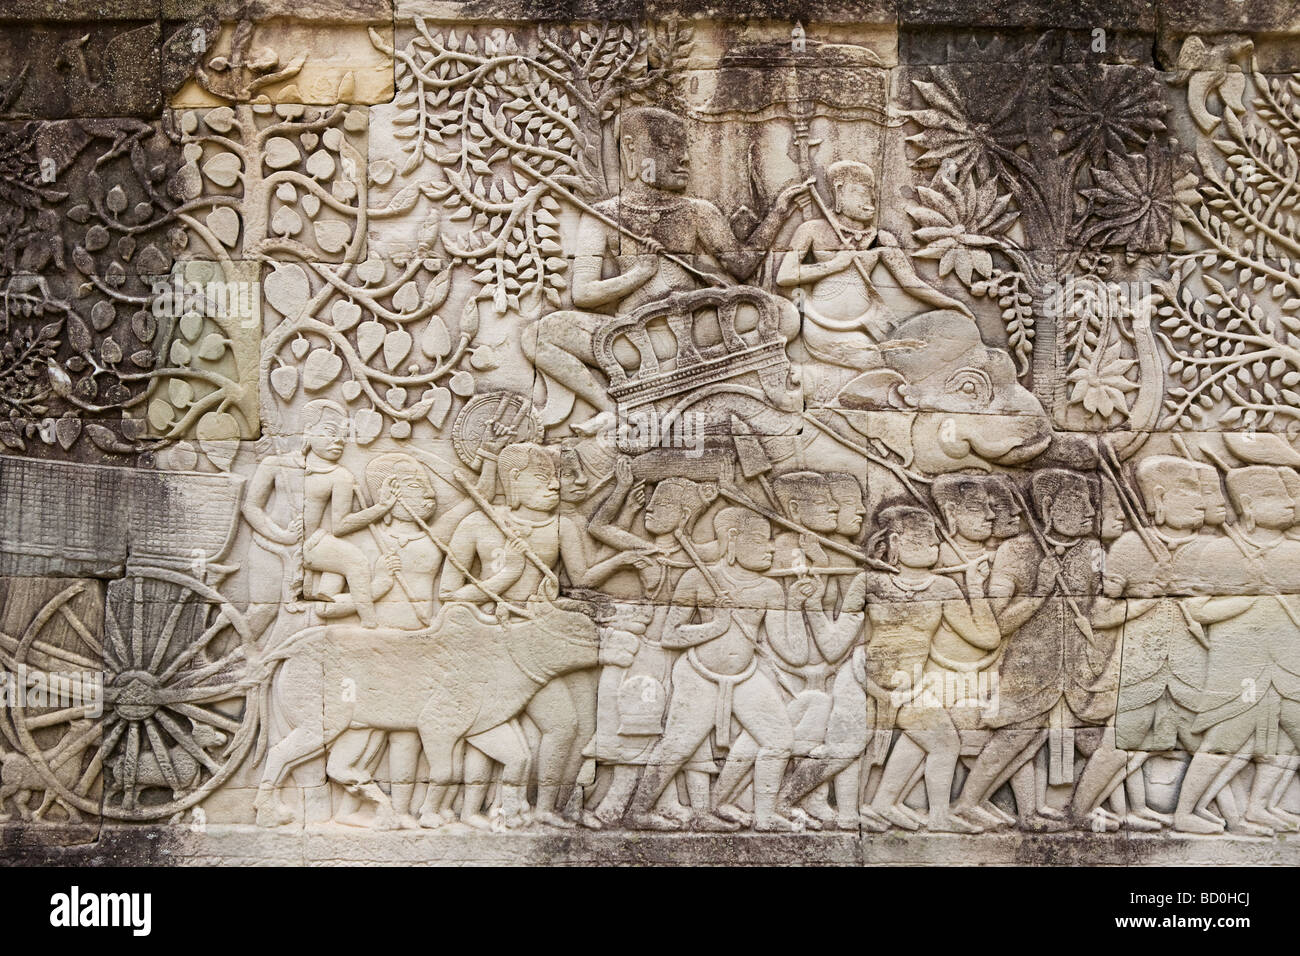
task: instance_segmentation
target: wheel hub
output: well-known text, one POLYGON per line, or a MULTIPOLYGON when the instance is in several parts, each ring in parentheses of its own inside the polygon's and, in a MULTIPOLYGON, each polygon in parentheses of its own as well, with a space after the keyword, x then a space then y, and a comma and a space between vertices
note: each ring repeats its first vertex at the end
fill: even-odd
POLYGON ((142 671, 125 672, 114 679, 112 684, 116 691, 114 705, 117 712, 125 719, 135 721, 143 720, 153 715, 159 705, 158 694, 158 681, 151 675, 142 671))

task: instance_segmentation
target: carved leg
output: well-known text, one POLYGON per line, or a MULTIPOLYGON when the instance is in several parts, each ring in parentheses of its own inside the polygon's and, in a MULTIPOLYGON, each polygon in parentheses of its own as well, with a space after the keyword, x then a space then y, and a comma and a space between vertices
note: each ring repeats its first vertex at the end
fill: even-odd
POLYGON ((777 812, 777 803, 782 779, 793 748, 794 730, 779 690, 763 671, 759 670, 754 675, 737 685, 734 691, 733 702, 735 716, 757 743, 758 749, 754 762, 754 829, 759 830, 790 830, 796 825, 788 818, 777 812))
POLYGON ((681 829, 680 823, 652 812, 661 795, 681 768, 705 740, 713 728, 715 707, 718 691, 716 685, 699 675, 684 657, 673 668, 673 692, 670 699, 664 734, 652 752, 632 800, 627 817, 630 826, 643 829, 681 829))
POLYGON ((568 684, 561 680, 553 680, 535 694, 526 711, 542 733, 538 749, 537 797, 536 816, 538 821, 550 825, 568 828, 574 825, 559 814, 560 795, 565 783, 565 773, 572 751, 582 749, 576 746, 578 738, 577 710, 568 684))
MULTIPOLYGON (((599 412, 613 411, 614 407, 605 387, 596 377, 591 368, 598 365, 593 350, 593 338, 599 318, 586 313, 565 311, 552 313, 538 322, 532 359, 536 367, 570 392, 584 399, 599 412)), ((567 418, 573 407, 570 396, 555 396, 548 394, 546 407, 542 411, 543 425, 555 425, 567 418)))
POLYGON ((278 792, 288 771, 298 764, 322 753, 324 749, 323 735, 319 729, 300 727, 290 732, 285 738, 270 748, 254 805, 257 812, 257 825, 267 827, 284 825, 293 821, 293 814, 279 802, 278 792))
POLYGON ((415 822, 411 816, 411 802, 415 786, 420 750, 418 733, 407 731, 395 731, 388 734, 389 758, 393 806, 404 826, 413 826, 415 822))
MULTIPOLYGON (((377 808, 373 826, 377 829, 394 829, 399 825, 390 800, 374 781, 365 765, 378 746, 372 739, 383 735, 365 729, 345 731, 331 746, 326 766, 327 777, 343 786, 349 793, 361 799, 375 803, 377 808)), ((358 810, 339 816, 338 822, 353 826, 366 825, 358 810)))
MULTIPOLYGON (((507 827, 519 826, 523 821, 526 808, 523 798, 523 792, 527 782, 530 759, 526 741, 517 728, 507 723, 468 738, 468 743, 502 765, 501 781, 502 793, 502 819, 507 827)), ((482 780, 482 773, 470 774, 470 752, 466 753, 467 790, 465 807, 470 808, 469 781, 476 778, 482 780)), ((474 823, 465 817, 463 812, 462 821, 474 823)))

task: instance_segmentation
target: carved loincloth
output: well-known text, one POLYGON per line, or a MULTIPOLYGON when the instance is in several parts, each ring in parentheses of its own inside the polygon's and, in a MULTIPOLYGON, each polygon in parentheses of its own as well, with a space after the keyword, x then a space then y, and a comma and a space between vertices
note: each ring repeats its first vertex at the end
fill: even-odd
POLYGON ((729 747, 733 707, 734 689, 740 684, 754 676, 758 666, 758 658, 754 657, 743 671, 735 675, 722 675, 712 671, 700 662, 695 647, 687 650, 686 659, 700 676, 718 686, 718 692, 715 705, 715 742, 720 747, 729 747))

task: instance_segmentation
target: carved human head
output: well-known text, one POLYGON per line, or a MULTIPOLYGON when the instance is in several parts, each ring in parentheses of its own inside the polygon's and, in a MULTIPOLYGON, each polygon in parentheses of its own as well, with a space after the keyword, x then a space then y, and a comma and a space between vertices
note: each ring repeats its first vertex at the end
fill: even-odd
POLYGON ((1098 525, 1100 538, 1109 543, 1120 537, 1126 529, 1126 515, 1118 492, 1113 482, 1103 480, 1099 485, 1098 525))
POLYGON ((728 507, 718 511, 713 520, 714 531, 725 560, 728 564, 735 564, 752 571, 765 571, 771 567, 774 551, 771 539, 771 528, 768 520, 748 509, 739 507, 728 507))
POLYGON ((683 192, 687 188, 689 177, 688 133, 684 120, 672 112, 654 107, 632 107, 621 112, 619 119, 619 142, 624 174, 631 181, 671 192, 683 192))
POLYGON ((1278 470, 1289 495, 1295 503, 1295 518, 1293 526, 1300 526, 1300 476, 1294 468, 1279 466, 1278 470))
POLYGON ((868 552, 872 557, 897 567, 920 569, 933 568, 939 561, 939 538, 933 516, 926 509, 911 505, 895 505, 881 509, 875 516, 876 531, 868 543, 868 552))
POLYGON ((589 496, 590 481, 584 464, 571 441, 561 444, 558 453, 558 462, 561 500, 568 502, 581 502, 589 496))
POLYGON ((1059 468, 1047 468, 1036 471, 1031 480, 1031 490, 1035 508, 1047 532, 1071 538, 1094 534, 1097 494, 1095 481, 1081 473, 1059 468))
POLYGON ((965 473, 938 475, 931 486, 931 494, 949 534, 958 535, 970 541, 983 542, 992 535, 996 514, 992 506, 988 486, 983 476, 965 473))
POLYGON ((797 471, 783 474, 775 477, 772 482, 774 492, 781 509, 790 520, 812 531, 823 534, 836 532, 838 524, 838 505, 831 489, 830 483, 823 474, 811 471, 797 471))
POLYGON ((1196 462, 1196 466, 1205 513, 1204 524, 1209 527, 1219 527, 1225 524, 1228 516, 1227 502, 1223 490, 1218 469, 1209 464, 1196 462))
POLYGON ((412 456, 401 453, 390 453, 376 456, 367 463, 364 474, 371 501, 382 500, 385 483, 391 481, 397 494, 397 501, 392 511, 385 517, 406 522, 414 517, 426 522, 434 515, 437 505, 436 491, 425 467, 412 456))
POLYGON ((680 477, 669 477, 658 482, 647 503, 644 514, 644 522, 647 531, 652 534, 670 534, 678 529, 689 534, 702 512, 715 497, 716 491, 713 487, 680 477))
POLYGON ((836 532, 848 538, 855 538, 861 534, 866 510, 862 487, 857 478, 849 474, 839 473, 829 473, 825 476, 829 484, 838 508, 836 532))
POLYGON ((1163 526, 1176 530, 1189 530, 1201 527, 1205 517, 1205 506, 1201 486, 1201 478, 1194 463, 1178 456, 1166 455, 1154 455, 1143 459, 1136 467, 1135 476, 1148 512, 1157 526, 1163 526))
POLYGON ((336 461, 342 456, 349 427, 348 416, 344 408, 336 402, 326 399, 318 399, 308 403, 304 408, 303 423, 306 450, 325 460, 336 461))
POLYGON ((869 223, 874 219, 876 208, 876 187, 874 171, 868 164, 851 160, 842 160, 832 163, 827 170, 827 178, 833 193, 836 212, 858 223, 869 223))
POLYGON ((1256 465, 1231 469, 1226 475, 1225 482, 1233 506, 1248 531, 1258 527, 1285 531, 1294 523, 1295 503, 1288 491, 1279 468, 1267 465, 1256 465))
POLYGON ((614 457, 600 435, 581 439, 570 438, 563 440, 559 448, 559 468, 562 500, 569 502, 585 501, 604 484, 601 479, 612 473, 614 457))
POLYGON ((995 514, 991 536, 998 539, 1010 538, 1020 534, 1024 530, 1022 512, 1019 497, 1010 477, 1003 474, 989 474, 983 479, 991 506, 995 514))
POLYGON ((498 457, 498 473, 509 509, 526 508, 536 511, 547 512, 553 510, 559 502, 559 477, 554 460, 546 449, 534 443, 515 443, 504 447, 498 457))

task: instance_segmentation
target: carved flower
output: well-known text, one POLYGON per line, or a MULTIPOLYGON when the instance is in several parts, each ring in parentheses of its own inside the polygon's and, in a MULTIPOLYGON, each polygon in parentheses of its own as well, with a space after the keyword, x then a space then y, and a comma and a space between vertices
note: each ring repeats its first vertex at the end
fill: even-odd
POLYGON ((1135 360, 1121 358, 1120 343, 1116 341, 1097 356, 1096 360, 1070 372, 1068 379, 1073 385, 1069 400, 1073 404, 1081 404, 1084 409, 1105 419, 1110 417, 1115 410, 1127 411, 1126 394, 1137 389, 1138 385, 1126 377, 1127 371, 1135 364, 1135 360))
POLYGON ((925 168, 943 165, 957 181, 973 168, 983 180, 989 178, 993 171, 992 157, 1009 153, 1024 139, 1025 132, 1021 118, 1021 92, 1008 90, 1005 96, 974 96, 962 91, 948 71, 936 69, 933 82, 914 80, 913 85, 926 103, 926 108, 909 111, 905 114, 924 127, 922 132, 907 139, 925 151, 916 159, 916 165, 925 168))
POLYGON ((919 224, 913 235, 925 245, 915 254, 919 257, 939 260, 939 276, 954 272, 968 285, 975 273, 986 278, 991 274, 993 262, 988 248, 999 246, 998 237, 1007 231, 1018 216, 1016 211, 1006 211, 1012 197, 1008 194, 999 195, 996 179, 991 179, 977 188, 968 174, 960 188, 941 173, 934 176, 933 187, 917 187, 919 203, 908 208, 908 215, 919 224))
POLYGON ((1080 191, 1089 201, 1092 225, 1081 230, 1081 241, 1087 244, 1123 244, 1129 252, 1156 251, 1163 249, 1172 237, 1176 245, 1183 242, 1183 229, 1174 212, 1179 204, 1191 204, 1197 198, 1195 176, 1185 172, 1175 180, 1174 162, 1169 152, 1148 146, 1146 152, 1125 155, 1107 154, 1107 168, 1092 169, 1094 186, 1080 191))
POLYGON ((1167 130, 1162 118, 1167 108, 1156 85, 1153 72, 1135 67, 1114 67, 1101 72, 1064 68, 1056 70, 1053 75, 1051 93, 1055 118, 1064 135, 1059 147, 1061 154, 1080 150, 1092 165, 1099 165, 1107 152, 1123 155, 1167 130))

